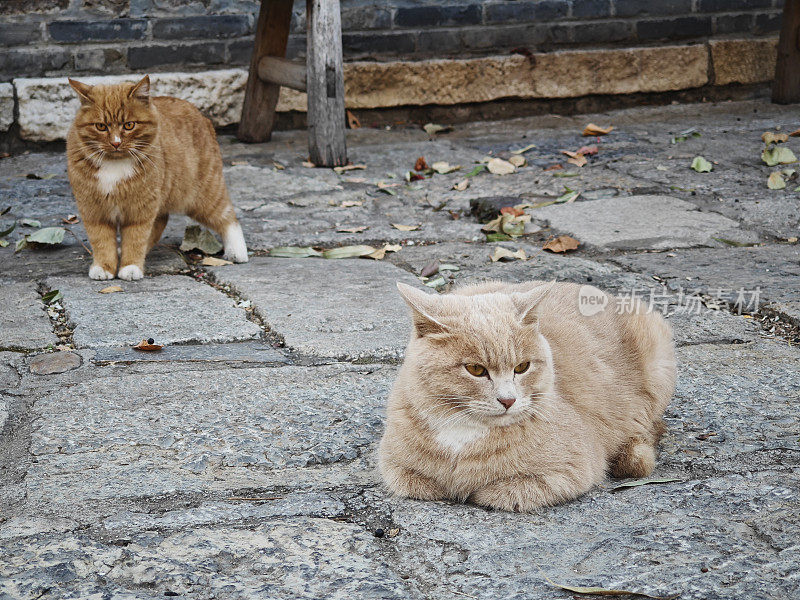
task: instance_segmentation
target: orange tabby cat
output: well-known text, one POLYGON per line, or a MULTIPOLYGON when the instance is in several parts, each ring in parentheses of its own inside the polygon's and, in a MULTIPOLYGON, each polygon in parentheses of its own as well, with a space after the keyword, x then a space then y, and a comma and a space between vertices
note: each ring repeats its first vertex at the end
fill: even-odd
POLYGON ((401 294, 412 309, 414 327, 404 362, 389 398, 387 426, 379 450, 380 471, 391 492, 416 499, 453 499, 506 510, 524 511, 573 499, 600 483, 609 469, 615 477, 642 477, 651 473, 655 463, 655 446, 663 430, 662 414, 674 391, 676 369, 671 329, 658 313, 647 314, 640 305, 620 311, 626 304, 587 285, 530 283, 513 285, 494 282, 464 288, 443 296, 431 295, 398 283, 401 294), (588 293, 606 300, 605 309, 586 317, 579 309, 579 296, 588 293))
POLYGON ((238 262, 248 262, 247 248, 224 183, 221 155, 212 124, 189 102, 169 97, 150 97, 149 75, 136 84, 98 85, 93 87, 70 79, 70 83, 80 97, 81 106, 67 137, 68 172, 73 192, 93 250, 93 263, 89 271, 89 278, 137 280, 143 278, 146 253, 159 241, 171 212, 185 214, 220 234, 223 239, 226 258, 238 262), (117 249, 117 229, 122 240, 119 255, 117 249))

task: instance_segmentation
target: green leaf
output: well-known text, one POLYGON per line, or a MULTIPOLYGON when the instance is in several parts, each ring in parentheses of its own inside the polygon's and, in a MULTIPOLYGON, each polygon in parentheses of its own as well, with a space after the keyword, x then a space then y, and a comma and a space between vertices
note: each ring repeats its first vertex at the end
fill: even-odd
POLYGON ((42 299, 45 304, 50 304, 54 302, 63 298, 62 293, 58 290, 53 290, 48 292, 42 296, 42 299))
POLYGON ((698 156, 693 159, 691 166, 692 169, 699 173, 711 172, 713 169, 713 165, 702 156, 698 156))
POLYGON ((425 283, 426 286, 436 288, 446 285, 447 282, 445 278, 441 276, 437 276, 437 277, 426 282, 425 283))
POLYGON ((187 252, 193 250, 199 250, 204 253, 210 255, 216 254, 222 250, 223 246, 214 236, 211 232, 197 225, 191 225, 186 227, 183 240, 180 246, 180 251, 187 252))
POLYGON ((35 228, 40 228, 41 224, 39 220, 31 219, 24 218, 19 220, 19 225, 35 228))
POLYGON ((16 227, 17 223, 15 221, 11 226, 11 227, 6 230, 2 231, 0 231, 0 238, 4 237, 8 235, 12 232, 13 232, 16 227))
POLYGON ((487 166, 484 164, 479 164, 473 168, 473 170, 466 174, 466 177, 470 178, 476 176, 480 173, 487 169, 487 166))
POLYGON ((569 188, 565 188, 565 193, 558 197, 553 203, 570 203, 575 201, 579 197, 581 192, 572 190, 569 188))
POLYGON ((525 153, 534 148, 536 148, 536 144, 530 144, 522 148, 514 150, 511 151, 512 154, 520 155, 525 153))
POLYGON ((651 478, 647 479, 638 479, 622 483, 612 488, 610 491, 614 492, 619 490, 646 485, 676 482, 682 481, 680 479, 672 478, 651 478))
POLYGON ((323 257, 327 259, 338 259, 362 257, 373 253, 377 250, 374 247, 366 245, 357 245, 353 246, 346 246, 330 249, 323 251, 323 257))
POLYGON ((775 166, 779 164, 788 164, 797 162, 797 159, 792 150, 786 147, 778 146, 772 146, 765 149, 762 153, 761 158, 767 166, 775 166))
POLYGON ((553 172, 553 177, 562 178, 568 178, 575 177, 580 175, 580 173, 576 172, 564 172, 556 171, 558 172, 553 172))
POLYGON ((0 239, 0 248, 7 247, 9 244, 8 240, 0 239))
POLYGON ((487 234, 486 237, 487 242, 491 242, 508 241, 512 239, 509 235, 502 233, 493 232, 487 234))
POLYGON ((503 221, 501 226, 502 232, 508 234, 509 236, 516 237, 522 236, 524 234, 525 222, 510 220, 503 221))
POLYGON ((27 248, 27 237, 23 237, 23 238, 18 239, 15 245, 15 250, 14 252, 16 253, 26 248, 27 248))
POLYGON ((767 187, 770 189, 775 190, 786 189, 786 183, 780 171, 775 171, 770 174, 767 181, 767 187))
POLYGON ((29 242, 54 245, 62 243, 63 241, 66 230, 61 227, 49 227, 40 229, 29 235, 25 239, 29 242))
POLYGON ((445 126, 437 124, 431 123, 426 123, 423 127, 427 134, 432 137, 436 134, 445 132, 452 131, 452 126, 445 126))
POLYGON ((269 250, 269 256, 273 257, 292 258, 320 257, 324 254, 310 247, 276 247, 269 250))

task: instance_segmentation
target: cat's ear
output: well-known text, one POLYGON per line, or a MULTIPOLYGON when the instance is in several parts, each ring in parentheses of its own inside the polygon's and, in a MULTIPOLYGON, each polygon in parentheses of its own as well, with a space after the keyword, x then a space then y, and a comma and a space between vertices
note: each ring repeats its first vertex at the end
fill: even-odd
POLYGON ((89 105, 95 103, 91 96, 92 86, 72 79, 68 77, 68 81, 70 85, 76 92, 80 100, 82 105, 89 105))
POLYGON ((145 103, 148 103, 150 98, 150 82, 149 75, 144 75, 146 76, 134 86, 128 94, 128 97, 137 99, 145 103))
POLYGON ((433 316, 437 311, 437 307, 439 300, 435 295, 431 295, 406 284, 397 282, 397 287, 401 296, 412 310, 412 318, 415 330, 420 337, 433 334, 439 334, 447 332, 448 328, 433 316))
POLYGON ((540 303, 552 289, 556 282, 555 280, 547 284, 541 285, 527 292, 521 293, 513 293, 511 296, 519 312, 519 317, 524 325, 537 326, 539 321, 538 308, 540 303))

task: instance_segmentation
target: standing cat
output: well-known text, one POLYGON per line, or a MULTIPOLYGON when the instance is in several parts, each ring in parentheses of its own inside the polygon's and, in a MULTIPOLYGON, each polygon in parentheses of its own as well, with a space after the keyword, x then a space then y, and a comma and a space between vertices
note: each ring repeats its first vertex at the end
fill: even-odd
POLYGON ((226 257, 236 262, 248 262, 247 248, 223 179, 221 155, 212 124, 189 102, 170 97, 150 97, 149 75, 136 84, 102 85, 92 86, 69 79, 82 103, 67 137, 68 173, 73 192, 93 250, 93 263, 89 271, 89 278, 137 280, 144 276, 145 256, 161 237, 170 213, 183 213, 219 233, 223 239, 226 257), (117 249, 117 229, 122 240, 119 255, 117 249))
POLYGON ((380 471, 387 485, 394 494, 420 499, 452 499, 510 511, 526 511, 576 498, 601 482, 609 468, 615 477, 643 477, 653 472, 656 444, 663 430, 662 416, 674 390, 676 369, 671 329, 659 314, 648 314, 638 303, 626 310, 623 301, 590 287, 564 283, 547 285, 537 282, 514 285, 495 282, 467 287, 440 297, 398 283, 399 291, 413 311, 413 331, 404 362, 389 398, 387 426, 379 450, 380 471), (578 298, 587 292, 607 302, 604 309, 591 316, 581 315, 578 298))

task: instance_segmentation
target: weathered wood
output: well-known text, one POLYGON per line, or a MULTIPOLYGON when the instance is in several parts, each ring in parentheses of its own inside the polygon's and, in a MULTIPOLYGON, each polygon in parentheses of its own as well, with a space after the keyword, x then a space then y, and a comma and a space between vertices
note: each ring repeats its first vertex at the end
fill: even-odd
POLYGON ((785 0, 781 33, 779 39, 775 79, 773 83, 772 98, 773 102, 782 104, 800 102, 800 0, 785 0))
POLYGON ((340 13, 340 0, 307 0, 307 76, 309 149, 310 159, 314 164, 329 167, 346 165, 346 160, 344 87, 340 13))
POLYGON ((303 63, 296 63, 287 59, 269 56, 265 56, 259 61, 258 74, 260 79, 267 83, 271 83, 301 91, 306 91, 307 86, 306 82, 307 66, 303 63))
POLYGON ((262 142, 270 139, 275 117, 275 112, 280 90, 279 85, 262 81, 258 75, 259 63, 264 56, 272 56, 285 57, 290 27, 293 0, 262 0, 257 26, 254 46, 238 132, 238 138, 245 142, 262 142))

